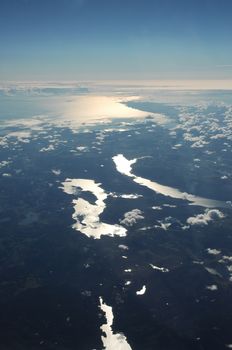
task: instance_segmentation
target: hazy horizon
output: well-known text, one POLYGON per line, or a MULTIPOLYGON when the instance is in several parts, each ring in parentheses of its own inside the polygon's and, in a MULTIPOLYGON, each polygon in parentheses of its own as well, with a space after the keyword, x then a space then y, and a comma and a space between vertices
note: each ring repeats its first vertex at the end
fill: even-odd
POLYGON ((155 89, 153 90, 160 89, 167 89, 188 90, 232 90, 232 79, 177 79, 173 80, 167 79, 132 79, 128 80, 114 79, 110 79, 86 80, 82 79, 78 80, 60 80, 0 80, 0 89, 5 86, 12 85, 19 86, 24 84, 29 85, 34 87, 49 86, 57 87, 62 86, 72 87, 73 86, 96 86, 106 85, 121 86, 131 85, 135 87, 147 87, 155 89))

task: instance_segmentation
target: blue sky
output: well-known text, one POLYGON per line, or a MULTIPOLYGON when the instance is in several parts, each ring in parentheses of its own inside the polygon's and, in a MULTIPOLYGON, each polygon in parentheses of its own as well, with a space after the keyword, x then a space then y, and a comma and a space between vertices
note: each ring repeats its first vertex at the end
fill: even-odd
POLYGON ((0 80, 80 80, 111 79, 223 79, 232 78, 232 0, 224 0, 106 0, 0 0, 0 80))

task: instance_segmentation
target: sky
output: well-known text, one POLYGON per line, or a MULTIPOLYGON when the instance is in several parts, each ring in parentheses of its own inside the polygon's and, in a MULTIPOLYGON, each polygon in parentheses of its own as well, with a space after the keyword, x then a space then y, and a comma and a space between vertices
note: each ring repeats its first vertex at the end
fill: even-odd
POLYGON ((161 79, 232 79, 232 0, 226 0, 46 0, 0 0, 0 80, 98 80, 117 79, 122 80, 161 79))

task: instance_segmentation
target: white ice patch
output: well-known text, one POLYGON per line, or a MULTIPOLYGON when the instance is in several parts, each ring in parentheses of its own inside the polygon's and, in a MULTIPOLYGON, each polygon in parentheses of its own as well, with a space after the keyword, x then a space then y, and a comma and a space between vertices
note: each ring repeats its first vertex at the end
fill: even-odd
POLYGON ((100 306, 101 310, 105 313, 106 323, 101 326, 101 331, 102 329, 103 334, 101 338, 103 343, 104 349, 109 350, 132 350, 132 349, 128 343, 126 338, 123 333, 114 334, 112 330, 112 328, 114 317, 112 309, 112 307, 105 304, 102 298, 102 297, 99 298, 100 302, 100 306))
POLYGON ((137 295, 144 295, 146 291, 146 286, 144 285, 141 290, 137 291, 136 294, 137 295))
POLYGON ((132 173, 132 165, 136 163, 137 159, 127 160, 122 154, 118 154, 112 158, 116 166, 117 171, 124 175, 132 178, 134 182, 142 186, 146 187, 155 192, 173 198, 189 201, 191 205, 196 205, 204 207, 212 208, 217 207, 225 207, 227 206, 225 202, 214 200, 209 199, 182 192, 178 189, 167 186, 161 185, 159 183, 140 177, 138 177, 132 173))
POLYGON ((102 235, 115 236, 126 236, 127 230, 123 227, 119 225, 113 225, 101 222, 100 220, 100 216, 106 208, 105 200, 107 199, 107 195, 100 185, 93 180, 83 179, 66 179, 62 184, 61 189, 66 193, 72 195, 76 195, 79 188, 82 191, 90 191, 97 198, 94 204, 89 203, 88 201, 81 198, 75 199, 72 201, 74 210, 72 217, 75 221, 72 227, 76 230, 84 234, 88 237, 92 237, 95 239, 100 239, 102 235))

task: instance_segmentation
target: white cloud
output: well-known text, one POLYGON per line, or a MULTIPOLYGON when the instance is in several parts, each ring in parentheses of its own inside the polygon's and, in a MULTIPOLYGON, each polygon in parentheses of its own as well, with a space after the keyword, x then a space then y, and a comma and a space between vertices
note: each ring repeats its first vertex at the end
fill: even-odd
POLYGON ((40 152, 44 152, 51 151, 55 150, 55 149, 54 145, 50 145, 46 148, 47 147, 42 147, 44 148, 40 149, 40 152))
POLYGON ((160 206, 153 206, 152 209, 155 210, 162 210, 162 207, 160 206))
POLYGON ((131 226, 135 224, 138 220, 144 219, 144 217, 142 211, 138 209, 133 209, 133 210, 124 214, 124 217, 121 221, 120 219, 120 223, 125 225, 127 226, 131 226))
POLYGON ((87 147, 85 146, 78 146, 76 149, 81 152, 82 151, 86 151, 87 149, 87 147))
POLYGON ((12 162, 10 161, 1 161, 0 164, 0 168, 4 167, 10 164, 12 162))
POLYGON ((123 250, 129 250, 128 246, 123 244, 120 244, 118 247, 123 250))
POLYGON ((142 195, 134 194, 123 194, 120 196, 118 196, 124 199, 137 199, 143 197, 142 195))
POLYGON ((220 250, 208 248, 207 249, 208 254, 214 255, 218 255, 222 252, 220 250))
POLYGON ((169 230, 168 229, 173 223, 178 224, 180 224, 180 222, 176 219, 170 216, 168 217, 166 217, 163 221, 159 220, 158 219, 158 224, 159 222, 160 226, 157 225, 156 227, 160 227, 165 230, 169 230))
POLYGON ((126 281, 125 284, 125 286, 129 286, 131 283, 131 281, 126 281))
POLYGON ((9 173, 3 173, 2 176, 5 177, 10 177, 13 176, 9 173))
POLYGON ((168 229, 171 225, 171 223, 167 222, 158 221, 160 224, 160 226, 157 225, 157 227, 160 227, 166 231, 167 229, 168 231, 168 229))
POLYGON ((156 266, 152 264, 148 264, 152 267, 152 269, 165 273, 169 272, 169 269, 168 268, 160 267, 156 266))
POLYGON ((216 219, 220 219, 224 218, 224 214, 222 212, 217 209, 213 209, 209 210, 207 209, 204 214, 199 214, 193 217, 189 217, 187 220, 187 223, 191 225, 208 225, 209 222, 214 220, 216 219))
POLYGON ((225 256, 224 254, 223 259, 225 261, 232 261, 232 256, 225 256))
POLYGON ((52 173, 57 176, 61 174, 61 170, 59 169, 52 169, 52 173))
POLYGON ((222 275, 214 269, 209 267, 205 267, 205 270, 212 275, 222 277, 222 275))
POLYGON ((211 291, 215 291, 219 289, 218 288, 217 285, 210 285, 205 288, 211 291))

